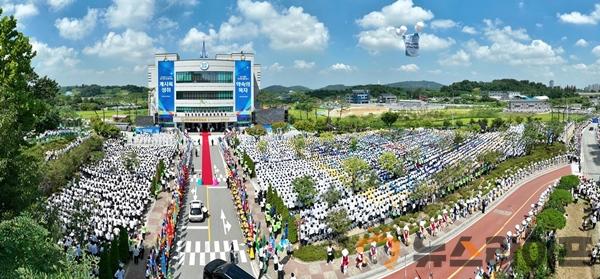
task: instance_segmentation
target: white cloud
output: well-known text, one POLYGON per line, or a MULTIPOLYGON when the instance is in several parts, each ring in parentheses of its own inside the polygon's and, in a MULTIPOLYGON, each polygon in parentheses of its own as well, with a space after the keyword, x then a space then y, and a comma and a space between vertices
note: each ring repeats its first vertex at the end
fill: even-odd
POLYGON ((73 0, 47 0, 47 4, 54 10, 56 11, 60 10, 73 3, 75 1, 73 0))
POLYGON ((3 12, 7 14, 14 15, 17 20, 23 20, 23 19, 37 15, 39 12, 36 6, 33 2, 15 4, 15 3, 5 1, 2 7, 3 12))
POLYGON ((133 67, 133 71, 137 73, 142 73, 147 71, 147 66, 145 65, 137 65, 133 67))
POLYGON ((167 0, 168 6, 170 7, 178 4, 181 5, 192 7, 197 5, 200 3, 199 0, 187 0, 183 1, 179 0, 167 0))
POLYGON ((276 62, 271 65, 267 67, 267 71, 268 70, 272 72, 281 72, 284 68, 285 67, 281 65, 277 62, 276 62))
POLYGON ((178 29, 179 27, 178 23, 168 18, 163 16, 163 17, 158 18, 157 22, 157 26, 159 30, 165 30, 174 29, 178 29))
POLYGON ((472 35, 474 35, 478 33, 476 29, 474 27, 470 26, 465 26, 462 28, 462 32, 465 33, 472 35))
POLYGON ((96 55, 100 57, 114 57, 134 61, 146 61, 151 59, 151 58, 157 50, 153 46, 153 39, 144 32, 128 29, 120 34, 114 32, 110 32, 104 36, 103 40, 96 42, 93 46, 85 47, 83 52, 88 55, 96 55))
POLYGON ((147 26, 148 21, 152 19, 154 12, 155 0, 113 0, 113 4, 107 8, 106 18, 110 27, 115 28, 121 27, 128 28, 139 28, 147 26))
POLYGON ((294 60, 294 65, 293 67, 297 69, 302 69, 302 70, 306 69, 310 69, 314 67, 315 66, 315 62, 308 62, 304 60, 294 60))
POLYGON ((49 46, 45 43, 37 41, 34 37, 30 42, 34 51, 37 53, 33 60, 34 67, 38 70, 45 74, 51 75, 53 70, 65 70, 65 66, 67 68, 73 67, 80 62, 77 56, 77 52, 73 48, 69 48, 65 46, 62 46, 54 48, 49 46))
POLYGON ((543 27, 543 24, 541 23, 536 23, 536 25, 535 23, 536 27, 541 28, 543 27))
POLYGON ((179 43, 180 47, 185 50, 192 51, 200 51, 202 47, 202 42, 206 42, 207 51, 213 53, 228 53, 244 51, 247 52, 254 52, 253 46, 252 42, 241 44, 233 42, 223 42, 219 37, 219 33, 213 29, 209 29, 208 34, 201 31, 195 28, 191 28, 186 34, 186 35, 179 43))
POLYGON ((523 9, 525 5, 524 1, 520 1, 518 4, 518 7, 521 9, 523 9))
MULTIPOLYGON (((329 38, 328 28, 314 16, 304 12, 302 7, 292 6, 279 12, 268 2, 264 2, 248 0, 238 0, 238 10, 246 20, 256 24, 260 33, 269 39, 269 44, 272 49, 279 50, 322 50, 327 46, 329 38)), ((241 23, 240 26, 245 26, 241 23)))
POLYGON ((398 68, 395 70, 406 72, 415 72, 419 71, 420 68, 415 64, 405 64, 407 65, 402 65, 398 68))
POLYGON ((349 65, 341 63, 338 63, 331 65, 329 68, 330 71, 337 71, 350 72, 356 70, 356 67, 349 65))
POLYGON ((520 29, 514 30, 509 26, 501 27, 489 20, 484 20, 487 26, 484 31, 484 36, 492 43, 489 45, 481 45, 472 39, 466 44, 473 57, 493 62, 504 63, 512 65, 546 65, 561 64, 566 61, 559 55, 564 51, 560 48, 554 48, 545 42, 537 39, 531 40, 525 29, 520 29))
POLYGON ((595 9, 589 14, 582 14, 581 12, 575 11, 569 13, 561 14, 557 14, 557 16, 561 22, 579 25, 585 25, 587 24, 592 25, 596 25, 600 20, 600 4, 595 4, 595 9))
POLYGON ((597 56, 600 57, 600 45, 597 46, 592 49, 592 53, 597 56))
POLYGON ((470 56, 468 53, 461 49, 454 54, 438 61, 439 64, 443 66, 465 66, 470 65, 470 56))
POLYGON ((587 41, 584 39, 579 39, 575 44, 576 46, 583 47, 587 47, 589 45, 587 41))
POLYGON ((82 38, 89 34, 93 30, 96 25, 97 20, 100 12, 96 9, 88 9, 87 13, 82 19, 70 18, 63 18, 55 20, 55 26, 59 31, 61 37, 73 40, 77 40, 82 38))
POLYGON ((442 73, 443 72, 439 69, 434 69, 436 70, 432 70, 426 71, 431 74, 435 74, 437 75, 442 73))
POLYGON ((583 64, 584 63, 581 63, 573 65, 573 69, 574 68, 578 70, 586 70, 588 68, 587 65, 583 64))
POLYGON ((384 7, 379 11, 374 11, 364 16, 356 22, 362 27, 367 28, 371 27, 378 28, 392 26, 398 26, 404 24, 413 24, 419 21, 424 21, 432 19, 435 15, 430 11, 414 5, 412 0, 397 0, 397 1, 384 7))
POLYGON ((452 28, 457 26, 457 23, 449 19, 444 19, 442 20, 433 20, 430 24, 433 29, 447 29, 452 28))

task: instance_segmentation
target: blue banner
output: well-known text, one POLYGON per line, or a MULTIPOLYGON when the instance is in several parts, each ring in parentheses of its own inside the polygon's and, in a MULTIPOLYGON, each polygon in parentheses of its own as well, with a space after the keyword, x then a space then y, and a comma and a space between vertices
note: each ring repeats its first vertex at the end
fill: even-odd
POLYGON ((158 109, 159 117, 161 121, 169 122, 173 122, 174 108, 174 82, 174 61, 158 61, 158 85, 157 89, 158 101, 158 109))
POLYGON ((418 33, 413 33, 415 34, 411 34, 403 36, 404 37, 405 47, 405 55, 410 57, 414 57, 418 56, 419 46, 419 37, 418 33))
POLYGON ((160 127, 154 126, 149 126, 147 127, 137 127, 135 128, 135 132, 138 134, 146 134, 144 133, 151 134, 160 133, 160 127))
POLYGON ((250 117, 252 101, 252 80, 251 61, 239 60, 235 62, 235 110, 237 114, 238 121, 248 121, 250 117))

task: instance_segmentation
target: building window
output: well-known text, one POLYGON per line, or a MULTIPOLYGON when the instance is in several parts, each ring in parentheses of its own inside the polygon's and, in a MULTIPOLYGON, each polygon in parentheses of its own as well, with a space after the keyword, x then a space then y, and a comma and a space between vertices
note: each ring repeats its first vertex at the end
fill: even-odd
POLYGON ((176 96, 177 100, 203 100, 201 99, 210 100, 229 100, 233 99, 233 91, 177 91, 176 96))
POLYGON ((177 106, 176 108, 176 112, 181 113, 202 113, 221 112, 233 112, 233 107, 231 106, 210 107, 191 107, 177 106))
POLYGON ((187 72, 176 72, 176 82, 179 83, 233 83, 233 73, 224 71, 189 71, 187 72))

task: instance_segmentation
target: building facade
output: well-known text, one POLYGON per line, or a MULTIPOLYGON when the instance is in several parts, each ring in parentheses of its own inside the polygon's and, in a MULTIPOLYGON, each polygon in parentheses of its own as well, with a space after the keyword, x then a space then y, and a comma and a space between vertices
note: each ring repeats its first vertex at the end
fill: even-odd
POLYGON ((348 103, 355 104, 368 104, 370 100, 369 90, 363 89, 354 89, 351 93, 346 96, 346 100, 348 103))
POLYGON ((159 123, 164 126, 175 126, 193 131, 205 130, 210 131, 221 131, 232 126, 238 126, 249 125, 254 111, 254 98, 260 87, 261 77, 260 65, 254 63, 254 53, 243 53, 217 54, 214 59, 208 59, 204 53, 201 59, 182 60, 177 53, 156 54, 153 65, 148 65, 148 79, 149 95, 148 102, 149 114, 157 118, 159 123))
POLYGON ((551 110, 551 106, 547 100, 539 99, 528 99, 524 100, 512 100, 508 102, 508 111, 513 112, 526 112, 537 113, 548 112, 551 110))
POLYGON ((381 103, 385 103, 389 104, 392 103, 396 103, 397 101, 397 96, 388 93, 384 93, 378 97, 378 102, 381 103))

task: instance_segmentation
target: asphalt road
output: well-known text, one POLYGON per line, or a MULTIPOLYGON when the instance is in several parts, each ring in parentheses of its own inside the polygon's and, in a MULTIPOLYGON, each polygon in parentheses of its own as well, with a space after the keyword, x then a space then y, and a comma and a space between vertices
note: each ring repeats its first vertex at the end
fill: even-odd
POLYGON ((582 130, 582 148, 581 146, 582 155, 581 162, 582 160, 582 174, 587 177, 599 179, 600 175, 600 147, 598 142, 596 138, 596 134, 598 129, 598 124, 591 124, 582 130), (590 125, 594 130, 589 130, 590 125))
POLYGON ((238 265, 246 271, 256 277, 258 274, 254 272, 246 252, 242 233, 230 191, 226 188, 225 175, 225 167, 221 153, 214 139, 215 145, 210 148, 214 176, 217 176, 218 185, 199 185, 201 165, 201 150, 198 145, 198 157, 194 156, 193 162, 195 171, 190 182, 186 205, 183 209, 184 217, 178 231, 176 252, 171 265, 175 270, 175 278, 180 279, 202 278, 203 267, 212 260, 217 259, 230 260, 230 246, 232 242, 238 258, 238 265), (189 222, 187 216, 189 212, 188 204, 193 200, 200 200, 207 206, 210 216, 205 222, 189 222))

